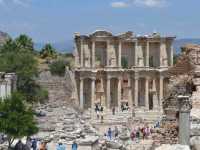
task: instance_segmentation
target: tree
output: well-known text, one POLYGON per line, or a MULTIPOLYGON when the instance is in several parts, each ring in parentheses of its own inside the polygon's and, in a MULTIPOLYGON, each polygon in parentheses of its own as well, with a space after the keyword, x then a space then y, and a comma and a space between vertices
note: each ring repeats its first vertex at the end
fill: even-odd
POLYGON ((35 80, 38 75, 38 67, 37 69, 38 64, 33 51, 32 48, 32 44, 33 44, 31 39, 24 35, 21 36, 20 36, 15 40, 9 39, 3 46, 0 50, 0 71, 3 72, 15 72, 17 75, 17 90, 24 94, 26 98, 27 101, 32 103, 39 100, 37 98, 42 96, 39 90, 42 89, 35 81, 35 80))
POLYGON ((26 136, 30 136, 38 132, 38 129, 36 121, 34 119, 34 113, 31 108, 27 107, 24 102, 25 102, 25 98, 22 94, 18 93, 14 93, 9 97, 5 98, 4 100, 0 100, 0 114, 1 112, 0 119, 0 132, 6 134, 8 138, 9 147, 10 149, 11 145, 16 138, 21 138, 26 136))
POLYGON ((56 55, 56 51, 52 46, 52 45, 48 43, 48 44, 45 45, 42 49, 40 53, 41 58, 56 58, 57 54, 56 55))
POLYGON ((52 75, 64 76, 65 72, 65 67, 70 65, 69 64, 69 63, 62 60, 59 60, 55 61, 49 65, 50 71, 52 75))
POLYGON ((34 50, 34 44, 31 38, 26 35, 23 34, 21 35, 15 39, 15 41, 17 46, 20 51, 26 51, 27 52, 28 51, 33 52, 34 50))

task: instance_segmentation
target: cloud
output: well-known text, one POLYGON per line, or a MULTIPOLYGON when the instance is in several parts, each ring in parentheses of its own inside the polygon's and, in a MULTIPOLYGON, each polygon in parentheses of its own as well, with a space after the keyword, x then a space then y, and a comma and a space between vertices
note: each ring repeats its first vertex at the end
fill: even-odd
POLYGON ((0 0, 0 5, 3 6, 7 6, 8 8, 8 6, 13 4, 17 6, 20 6, 25 7, 29 6, 29 5, 31 1, 32 0, 0 0))
POLYGON ((138 6, 154 7, 161 7, 166 6, 167 2, 166 4, 166 0, 134 0, 133 3, 138 6))
POLYGON ((111 5, 113 8, 123 8, 131 6, 135 5, 133 6, 144 7, 148 7, 152 8, 155 7, 160 8, 158 7, 163 7, 167 6, 167 4, 166 0, 129 0, 125 1, 120 1, 112 2, 111 5))
POLYGON ((128 3, 120 1, 116 2, 112 2, 111 5, 113 8, 124 8, 129 6, 128 3))

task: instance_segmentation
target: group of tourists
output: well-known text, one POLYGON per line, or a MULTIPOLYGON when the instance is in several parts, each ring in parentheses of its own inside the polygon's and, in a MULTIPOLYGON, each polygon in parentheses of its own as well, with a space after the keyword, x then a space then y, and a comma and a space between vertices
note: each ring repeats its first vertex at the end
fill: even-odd
MULTIPOLYGON (((152 129, 148 126, 145 127, 145 126, 141 127, 136 128, 138 129, 133 129, 130 133, 129 131, 130 135, 130 138, 131 140, 136 142, 140 140, 140 139, 144 139, 143 140, 148 138, 151 134, 152 133, 152 129)), ((116 140, 114 139, 118 138, 119 134, 119 131, 117 126, 114 126, 116 127, 112 130, 111 128, 108 128, 108 130, 104 135, 105 138, 109 140, 116 140)))
MULTIPOLYGON (((20 140, 17 142, 14 148, 14 150, 52 150, 52 145, 50 145, 50 143, 43 141, 38 140, 29 138, 27 138, 26 143, 27 144, 22 143, 22 141, 20 140)), ((61 142, 58 142, 58 143, 55 148, 55 150, 66 150, 66 145, 61 142)), ((71 147, 71 150, 77 150, 78 148, 78 144, 74 141, 71 147)))
POLYGON ((148 126, 146 127, 138 127, 137 129, 133 129, 131 132, 130 137, 132 141, 136 141, 140 139, 144 139, 143 140, 148 138, 151 134, 152 133, 152 129, 148 126))
POLYGON ((128 111, 129 110, 129 106, 127 101, 126 103, 122 103, 121 106, 121 111, 123 112, 124 111, 128 111))
POLYGON ((95 105, 95 110, 98 121, 100 118, 102 123, 103 123, 103 115, 104 109, 102 105, 98 104, 95 105))
POLYGON ((109 139, 110 140, 111 140, 118 137, 119 133, 118 127, 116 125, 113 131, 111 128, 108 128, 108 131, 104 134, 105 138, 109 139))

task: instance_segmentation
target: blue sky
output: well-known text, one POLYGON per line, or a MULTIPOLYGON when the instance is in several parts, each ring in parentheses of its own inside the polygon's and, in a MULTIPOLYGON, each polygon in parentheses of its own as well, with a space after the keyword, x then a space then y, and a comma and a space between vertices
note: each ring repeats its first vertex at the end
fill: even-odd
POLYGON ((179 38, 200 38, 200 0, 0 0, 0 30, 7 32, 14 37, 21 33, 25 33, 32 37, 35 42, 55 42, 64 41, 72 39, 74 32, 79 32, 83 34, 90 33, 97 29, 106 29, 115 33, 128 31, 129 30, 133 31, 138 34, 146 34, 157 31, 165 35, 175 35, 179 38))

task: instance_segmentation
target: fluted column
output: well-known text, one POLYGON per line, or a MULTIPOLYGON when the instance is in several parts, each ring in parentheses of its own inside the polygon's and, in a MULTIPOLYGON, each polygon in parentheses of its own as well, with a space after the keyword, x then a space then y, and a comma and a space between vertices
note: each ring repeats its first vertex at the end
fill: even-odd
POLYGON ((84 48, 83 50, 83 39, 81 39, 80 46, 80 57, 81 65, 80 63, 81 67, 84 67, 84 60, 83 56, 84 58, 83 52, 84 48))
POLYGON ((145 106, 148 111, 149 109, 149 77, 146 77, 145 80, 145 106))
POLYGON ((110 43, 109 39, 108 41, 107 39, 107 49, 106 56, 107 54, 106 59, 106 66, 109 67, 109 57, 110 59, 109 55, 110 43))
POLYGON ((106 96, 107 104, 107 108, 110 108, 110 103, 111 99, 110 94, 110 77, 107 77, 106 86, 107 84, 106 89, 107 87, 106 96))
POLYGON ((149 41, 147 41, 146 46, 146 67, 149 67, 149 41))
POLYGON ((164 77, 160 75, 159 82, 159 96, 160 108, 162 108, 163 94, 163 83, 164 77))
POLYGON ((153 90, 153 109, 156 109, 154 110, 158 109, 158 100, 157 93, 156 84, 156 80, 154 77, 153 82, 152 88, 153 90))
POLYGON ((174 54, 173 50, 174 51, 172 42, 171 44, 170 51, 171 49, 170 56, 170 64, 172 67, 174 62, 173 61, 173 52, 174 54))
MULTIPOLYGON (((95 78, 92 78, 91 87, 91 108, 95 108, 94 107, 94 104, 96 96, 95 98, 95 78)), ((92 110, 93 110, 94 109, 92 109, 92 110)))
POLYGON ((139 78, 136 74, 135 76, 134 81, 134 99, 135 107, 138 107, 138 82, 139 78))
POLYGON ((92 40, 92 65, 91 65, 93 69, 95 66, 95 42, 96 41, 92 40))
POLYGON ((119 109, 121 105, 121 79, 122 81, 121 77, 118 77, 118 105, 119 109))
POLYGON ((137 49, 138 45, 138 41, 135 41, 135 56, 134 60, 135 58, 134 62, 135 60, 134 64, 135 62, 135 67, 139 66, 138 65, 138 54, 137 49))
POLYGON ((121 55, 122 43, 123 42, 119 41, 118 50, 118 67, 121 67, 121 55))
POLYGON ((128 104, 129 102, 129 106, 132 110, 133 105, 132 94, 132 88, 131 87, 132 79, 130 74, 128 77, 128 91, 129 89, 128 94, 128 102, 129 100, 128 104))
POLYGON ((83 90, 83 83, 84 79, 82 78, 80 78, 80 92, 79 90, 80 94, 79 100, 80 100, 79 104, 81 109, 85 108, 84 107, 84 103, 83 90))

